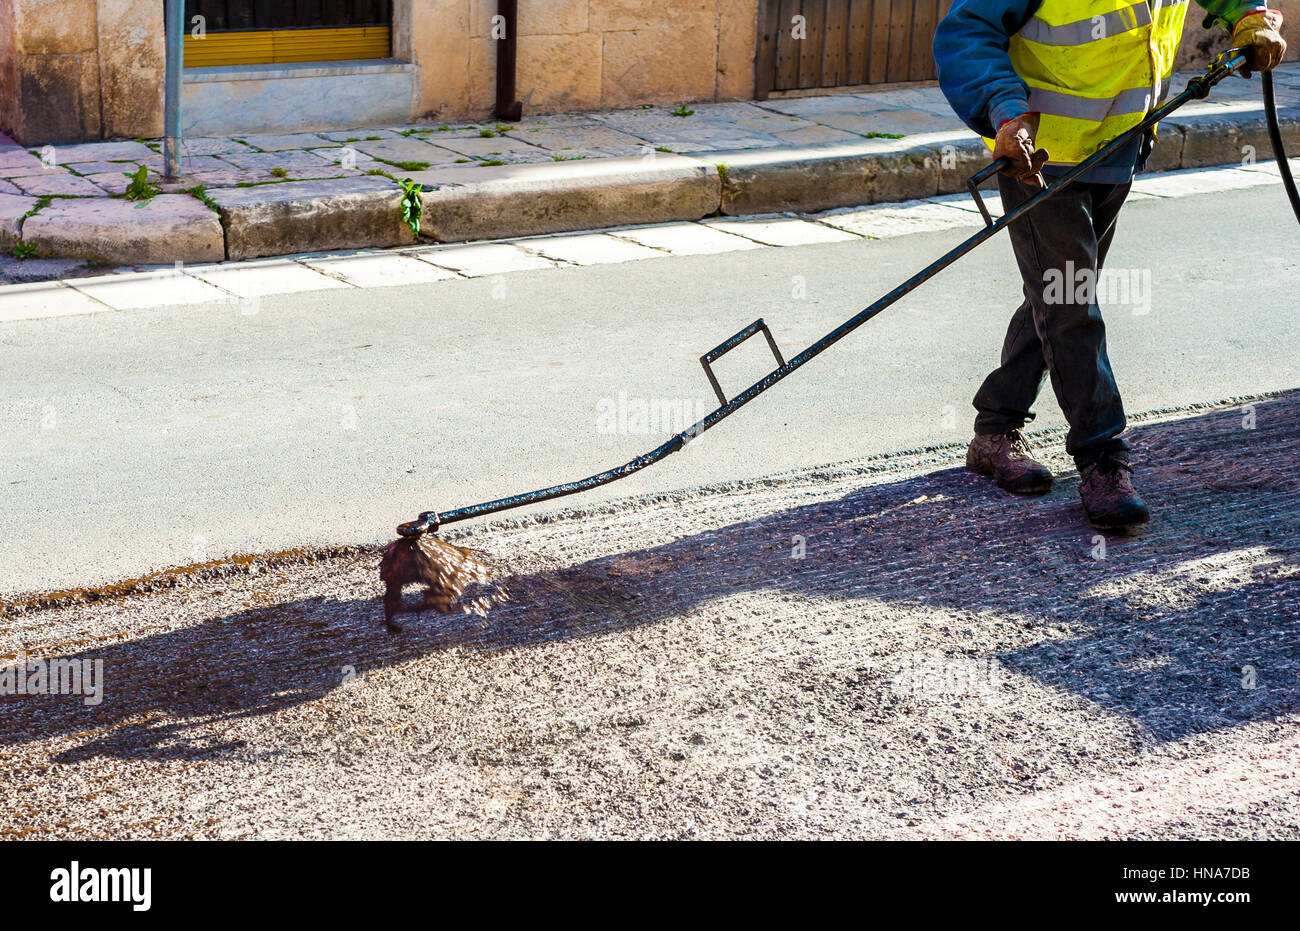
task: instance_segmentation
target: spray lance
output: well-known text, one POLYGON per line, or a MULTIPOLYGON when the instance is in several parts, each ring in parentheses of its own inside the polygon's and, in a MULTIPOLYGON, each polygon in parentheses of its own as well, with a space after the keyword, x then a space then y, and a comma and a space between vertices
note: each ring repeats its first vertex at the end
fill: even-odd
MULTIPOLYGON (((1211 89, 1225 78, 1250 65, 1250 48, 1231 48, 1215 57, 1204 73, 1191 79, 1185 89, 1149 113, 1140 123, 1104 144, 1091 156, 1058 176, 1054 181, 997 220, 992 219, 977 186, 1006 166, 1006 158, 998 159, 972 176, 967 183, 985 223, 982 229, 791 358, 785 359, 764 320, 758 319, 702 355, 699 360, 720 405, 701 420, 654 449, 619 466, 582 479, 442 512, 428 511, 397 527, 398 539, 387 546, 381 559, 380 576, 386 587, 384 598, 385 620, 390 631, 402 630, 394 615, 403 611, 431 608, 447 613, 468 584, 486 580, 486 572, 469 550, 440 541, 433 535, 440 526, 583 492, 622 479, 664 459, 760 395, 932 277, 1074 182, 1077 178, 1190 101, 1207 98, 1211 89), (712 363, 761 332, 777 366, 743 391, 728 399, 712 370, 712 363), (416 607, 407 607, 403 600, 403 587, 414 584, 424 587, 423 597, 416 607)), ((1276 108, 1272 74, 1260 72, 1268 133, 1288 198, 1300 222, 1300 198, 1284 150, 1276 108)))

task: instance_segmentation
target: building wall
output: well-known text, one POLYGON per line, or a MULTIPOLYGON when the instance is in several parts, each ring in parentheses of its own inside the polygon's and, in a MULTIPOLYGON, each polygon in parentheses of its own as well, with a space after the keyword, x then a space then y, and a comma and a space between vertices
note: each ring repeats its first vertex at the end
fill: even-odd
MULTIPOLYGON (((677 101, 743 100, 753 97, 758 7, 761 0, 519 0, 518 90, 529 113, 673 103, 677 101)), ((0 0, 0 128, 26 144, 96 138, 157 137, 163 131, 163 2, 153 0, 0 0)), ((491 36, 496 0, 394 0, 393 56, 416 66, 415 91, 409 116, 448 119, 489 117, 494 101, 495 41, 491 36)), ((1178 67, 1198 67, 1212 51, 1226 47, 1226 35, 1200 29, 1201 10, 1192 6, 1178 67)), ((1284 31, 1293 38, 1287 59, 1300 60, 1300 0, 1276 0, 1288 20, 1284 31)), ((250 132, 274 127, 248 126, 250 132)))
POLYGON ((18 120, 18 94, 16 44, 16 34, 14 24, 13 0, 0 0, 0 131, 11 130, 18 120))
POLYGON ((162 132, 162 3, 141 3, 136 0, 0 0, 0 78, 0 127, 24 143, 59 142, 102 137, 156 136, 162 132))
MULTIPOLYGON (((520 0, 517 85, 528 112, 605 108, 681 101, 748 99, 753 93, 758 0, 520 0)), ((494 97, 496 39, 492 39, 492 20, 497 8, 495 0, 397 0, 397 31, 409 29, 409 53, 420 69, 420 113, 443 118, 484 117, 491 113, 494 97)))

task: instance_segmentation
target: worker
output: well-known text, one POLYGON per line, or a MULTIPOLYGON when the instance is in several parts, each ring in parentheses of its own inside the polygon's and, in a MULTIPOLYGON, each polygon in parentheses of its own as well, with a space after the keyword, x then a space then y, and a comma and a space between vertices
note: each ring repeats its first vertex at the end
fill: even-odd
MULTIPOLYGON (((1096 300, 1098 275, 1114 235, 1117 215, 1155 140, 1150 131, 1090 169, 1036 210, 1012 222, 1008 230, 1023 282, 1024 301, 1011 317, 998 366, 975 393, 975 434, 967 451, 967 467, 1015 494, 1044 494, 1052 487, 1053 473, 1036 459, 1022 432, 1046 376, 1069 425, 1065 449, 1078 466, 1082 504, 1091 525, 1102 531, 1127 531, 1146 523, 1150 513, 1133 486, 1130 449, 1122 437, 1127 422, 1107 353, 1104 324, 1096 300)), ((1107 141, 1141 122, 1167 95, 1187 9, 1187 0, 955 0, 935 31, 934 48, 940 86, 955 113, 989 145, 994 157, 1008 160, 997 179, 1005 212, 1032 196, 1047 181, 1090 156, 1107 141)), ((1287 46, 1280 33, 1282 15, 1258 0, 1197 0, 1208 13, 1204 25, 1218 24, 1230 32, 1232 45, 1251 49, 1250 69, 1269 70, 1281 61, 1287 46)))

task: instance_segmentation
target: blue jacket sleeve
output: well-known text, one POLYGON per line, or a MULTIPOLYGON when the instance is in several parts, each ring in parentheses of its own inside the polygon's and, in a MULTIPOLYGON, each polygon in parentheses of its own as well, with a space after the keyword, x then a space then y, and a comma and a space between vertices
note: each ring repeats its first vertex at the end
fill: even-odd
POLYGON ((994 137, 998 124, 1028 110, 1026 86, 1014 71, 1007 52, 1010 36, 1019 31, 1041 4, 1041 0, 953 0, 952 6, 937 27, 933 45, 940 87, 958 117, 973 130, 983 136, 994 137))

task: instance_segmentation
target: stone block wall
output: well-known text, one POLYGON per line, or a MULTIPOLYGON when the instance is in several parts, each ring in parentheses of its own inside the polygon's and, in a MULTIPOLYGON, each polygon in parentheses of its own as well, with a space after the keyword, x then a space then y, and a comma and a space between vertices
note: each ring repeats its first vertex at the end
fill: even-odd
MULTIPOLYGON (((520 0, 517 86, 528 112, 624 107, 650 103, 748 99, 753 93, 758 0, 520 0)), ((494 101, 496 40, 492 39, 492 19, 497 10, 495 0, 398 0, 411 31, 411 53, 421 70, 421 110, 445 118, 488 116, 494 101)))
POLYGON ((158 135, 162 132, 163 3, 134 0, 0 0, 0 127, 24 143, 158 135))

